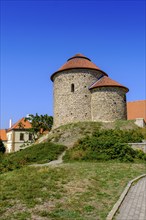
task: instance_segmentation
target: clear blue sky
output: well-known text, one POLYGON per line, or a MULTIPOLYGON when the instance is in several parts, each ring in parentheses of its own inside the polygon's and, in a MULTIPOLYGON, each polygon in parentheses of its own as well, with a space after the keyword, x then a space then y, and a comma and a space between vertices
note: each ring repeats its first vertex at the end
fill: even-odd
POLYGON ((88 57, 113 79, 126 86, 130 89, 127 98, 128 101, 141 100, 145 99, 145 10, 145 1, 141 0, 120 0, 106 0, 93 0, 40 1, 13 1, 1 0, 1 80, 0 84, 1 88, 0 101, 0 124, 1 128, 7 128, 10 117, 15 122, 28 113, 35 114, 35 113, 53 115, 53 85, 50 79, 51 74, 67 61, 66 60, 77 53, 81 53, 88 57))

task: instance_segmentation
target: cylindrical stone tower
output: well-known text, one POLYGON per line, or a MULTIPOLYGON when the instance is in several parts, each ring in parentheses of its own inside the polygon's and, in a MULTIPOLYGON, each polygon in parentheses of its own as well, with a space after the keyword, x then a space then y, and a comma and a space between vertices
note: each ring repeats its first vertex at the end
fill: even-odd
POLYGON ((54 128, 68 123, 82 121, 92 121, 91 110, 91 93, 89 89, 89 86, 96 82, 101 76, 107 76, 107 74, 101 70, 93 63, 92 63, 90 59, 86 57, 81 54, 76 54, 76 55, 67 60, 67 62, 56 72, 51 76, 51 79, 54 83, 54 124, 53 126, 54 128))
POLYGON ((89 88, 91 92, 91 115, 92 121, 96 121, 109 122, 122 119, 127 119, 126 100, 126 93, 130 90, 124 86, 106 76, 103 76, 89 88))

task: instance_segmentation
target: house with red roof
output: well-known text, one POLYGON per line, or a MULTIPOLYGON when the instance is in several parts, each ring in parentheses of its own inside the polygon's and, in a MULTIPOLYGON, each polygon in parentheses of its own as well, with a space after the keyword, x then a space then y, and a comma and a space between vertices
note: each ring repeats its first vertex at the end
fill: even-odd
POLYGON ((8 129, 3 130, 5 129, 0 130, 0 137, 2 140, 6 148, 6 153, 10 153, 12 152, 19 151, 24 144, 27 143, 28 143, 28 146, 32 141, 32 135, 29 131, 30 127, 31 129, 31 124, 28 120, 27 122, 24 117, 22 118, 14 124, 8 129))
POLYGON ((127 116, 128 120, 136 120, 136 124, 140 126, 140 127, 144 127, 146 123, 146 100, 138 100, 140 101, 135 101, 127 102, 127 116))

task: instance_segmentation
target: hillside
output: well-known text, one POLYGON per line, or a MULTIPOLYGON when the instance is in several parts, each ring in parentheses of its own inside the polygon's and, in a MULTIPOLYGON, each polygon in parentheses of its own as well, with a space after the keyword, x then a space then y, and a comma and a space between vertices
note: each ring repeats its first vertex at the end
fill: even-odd
POLYGON ((0 168, 0 173, 3 173, 9 171, 13 171, 13 170, 22 168, 24 166, 32 164, 41 164, 48 163, 57 159, 61 153, 62 154, 65 151, 66 147, 62 145, 54 144, 55 143, 45 142, 47 143, 42 143, 35 145, 33 145, 29 147, 13 153, 7 154, 4 155, 0 154, 0 161, 1 159, 0 168))
MULTIPOLYGON (((6 155, 2 158, 0 168, 2 172, 0 176, 1 185, 0 198, 0 220, 69 220, 77 219, 78 220, 105 220, 108 213, 121 194, 128 181, 144 173, 145 171, 145 165, 143 160, 139 160, 135 163, 121 163, 117 161, 106 161, 100 160, 100 162, 94 160, 76 161, 71 162, 71 157, 69 157, 69 153, 73 151, 76 155, 76 145, 74 148, 70 148, 79 139, 87 135, 92 139, 92 135, 94 132, 94 136, 99 129, 104 136, 105 127, 109 133, 112 128, 128 129, 126 130, 137 128, 132 121, 128 122, 118 121, 119 122, 105 124, 101 123, 87 122, 65 125, 53 130, 47 135, 40 138, 39 141, 44 141, 44 143, 37 144, 21 151, 6 155), (55 160, 66 150, 66 147, 60 143, 68 146, 69 147, 64 163, 54 166, 48 164, 48 162, 55 160), (41 164, 38 166, 31 166, 34 164, 41 164), (47 163, 45 167, 43 163, 47 163), (55 143, 48 142, 50 141, 55 142, 55 143)), ((80 150, 84 150, 84 146, 79 145, 80 150)))
POLYGON ((81 122, 70 124, 64 125, 52 130, 50 133, 44 136, 38 140, 38 143, 42 142, 49 141, 56 143, 62 144, 68 147, 72 147, 77 140, 86 136, 86 135, 90 135, 94 133, 98 128, 105 129, 127 129, 125 130, 132 129, 139 129, 137 125, 136 126, 133 120, 126 121, 124 120, 119 120, 114 122, 109 123, 93 122, 81 122))

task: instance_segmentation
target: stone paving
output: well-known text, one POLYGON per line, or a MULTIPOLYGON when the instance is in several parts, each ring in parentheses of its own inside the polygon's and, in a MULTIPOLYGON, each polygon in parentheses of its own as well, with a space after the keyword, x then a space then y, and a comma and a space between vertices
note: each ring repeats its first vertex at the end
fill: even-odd
POLYGON ((146 220, 146 177, 144 177, 137 182, 133 184, 125 198, 115 218, 117 220, 146 220))

